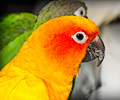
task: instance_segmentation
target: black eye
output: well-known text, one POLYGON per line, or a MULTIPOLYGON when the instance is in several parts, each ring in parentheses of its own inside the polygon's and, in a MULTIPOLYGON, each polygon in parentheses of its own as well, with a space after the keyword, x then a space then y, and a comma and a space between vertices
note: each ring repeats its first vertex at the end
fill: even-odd
POLYGON ((81 16, 83 16, 83 9, 80 13, 81 16))
POLYGON ((75 34, 71 36, 74 40, 76 42, 79 44, 81 44, 85 43, 88 38, 88 37, 84 32, 80 31, 81 32, 76 32, 75 34))
POLYGON ((74 15, 79 16, 85 16, 86 15, 86 11, 84 7, 81 7, 77 9, 74 13, 74 15))
POLYGON ((82 40, 84 38, 83 34, 78 34, 80 33, 76 34, 76 36, 78 40, 82 40))

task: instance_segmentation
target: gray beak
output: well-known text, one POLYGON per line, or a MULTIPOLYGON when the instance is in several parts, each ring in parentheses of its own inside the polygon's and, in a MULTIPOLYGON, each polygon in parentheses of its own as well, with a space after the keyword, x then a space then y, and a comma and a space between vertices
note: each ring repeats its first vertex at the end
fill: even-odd
POLYGON ((99 67, 99 66, 102 62, 104 58, 105 54, 105 48, 104 44, 102 40, 99 36, 96 36, 96 37, 89 45, 87 49, 87 53, 85 57, 82 62, 87 62, 93 60, 97 58, 98 60, 98 62, 97 66, 99 67))

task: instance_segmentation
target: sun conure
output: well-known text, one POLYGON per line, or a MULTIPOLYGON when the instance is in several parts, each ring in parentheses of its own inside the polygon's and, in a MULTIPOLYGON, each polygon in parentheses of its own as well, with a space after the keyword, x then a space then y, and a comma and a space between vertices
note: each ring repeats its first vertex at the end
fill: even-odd
POLYGON ((72 86, 72 81, 74 77, 78 74, 79 65, 85 57, 87 48, 88 46, 91 42, 93 39, 93 42, 98 40, 99 30, 95 23, 94 23, 90 20, 83 17, 75 16, 61 16, 63 17, 58 17, 47 22, 43 24, 34 31, 28 38, 21 48, 18 54, 14 57, 12 61, 10 62, 1 70, 0 75, 0 99, 3 100, 67 100, 69 96, 72 86))
MULTIPOLYGON (((0 20, 1 24, 0 25, 0 33, 3 35, 0 35, 0 41, 2 45, 2 46, 0 45, 1 50, 0 51, 0 69, 1 69, 13 59, 19 51, 23 43, 25 42, 29 35, 31 35, 34 30, 47 21, 56 17, 62 16, 65 15, 73 15, 73 14, 78 16, 82 16, 86 17, 87 13, 87 8, 85 4, 79 0, 52 0, 52 1, 45 5, 39 12, 38 18, 37 19, 36 15, 28 13, 13 13, 7 14, 9 15, 2 18, 5 20, 0 20), (3 46, 3 45, 4 45, 4 49, 3 46), (35 22, 36 20, 36 24, 35 22), (9 40, 11 41, 8 41, 9 40)), ((41 7, 40 5, 41 5, 42 1, 40 1, 40 4, 37 4, 39 6, 34 9, 37 9, 41 7)))

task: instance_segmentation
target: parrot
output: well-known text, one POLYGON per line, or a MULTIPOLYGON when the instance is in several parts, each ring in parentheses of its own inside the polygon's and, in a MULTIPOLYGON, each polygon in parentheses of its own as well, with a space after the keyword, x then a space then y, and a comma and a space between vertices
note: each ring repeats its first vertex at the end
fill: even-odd
POLYGON ((38 17, 37 22, 36 22, 34 27, 35 29, 40 26, 40 25, 48 20, 52 19, 56 17, 67 15, 73 15, 87 17, 87 7, 84 2, 83 2, 79 0, 53 0, 40 10, 38 17))
POLYGON ((50 20, 46 22, 37 28, 27 39, 23 44, 18 54, 0 71, 0 99, 5 100, 67 100, 69 96, 72 86, 72 82, 73 78, 77 76, 79 70, 79 66, 82 61, 84 62, 92 60, 96 58, 98 58, 98 66, 101 64, 104 58, 104 52, 103 47, 104 49, 104 44, 99 36, 100 32, 99 29, 96 24, 87 18, 73 15, 67 15, 65 16, 57 17, 50 20))
MULTIPOLYGON (((50 2, 41 9, 38 15, 30 14, 34 16, 35 17, 29 16, 27 20, 27 15, 23 13, 18 13, 17 15, 13 14, 9 14, 11 15, 5 17, 4 19, 8 19, 4 21, 4 24, 0 24, 1 28, 2 26, 4 30, 5 28, 5 33, 10 33, 6 35, 3 36, 5 37, 1 37, 5 44, 6 41, 8 43, 1 48, 0 53, 0 69, 1 69, 13 59, 19 51, 22 45, 26 40, 30 34, 32 34, 33 31, 41 25, 47 21, 56 17, 62 16, 65 15, 71 15, 82 16, 87 17, 87 8, 83 1, 76 0, 54 0, 50 2), (9 41, 9 43, 7 40, 8 36, 10 38, 11 36, 11 30, 14 30, 19 31, 17 27, 20 26, 19 27, 23 34, 20 33, 19 36, 14 34, 14 38, 10 39, 13 41, 9 41), (29 28, 30 26, 29 30, 25 30, 24 26, 25 27, 26 23, 27 24, 29 28), (7 31, 6 29, 6 24, 9 27, 7 31), (8 24, 8 22, 12 22, 12 26, 11 24, 8 24), (30 24, 29 20, 34 23, 32 23, 30 24), (28 22, 25 22, 23 21, 27 21, 28 19, 28 22), (12 16, 15 15, 15 17, 12 16), (20 21, 19 19, 20 17, 20 21), (18 24, 20 23, 20 25, 18 24), (18 25, 16 25, 17 23, 18 25), (39 18, 36 18, 37 17, 39 18), (14 19, 11 19, 12 18, 14 19), (30 27, 31 26, 33 27, 30 27)), ((39 8, 39 6, 36 8, 35 9, 39 8)), ((4 33, 3 31, 2 34, 4 33)), ((1 43, 3 44, 2 41, 1 43)))

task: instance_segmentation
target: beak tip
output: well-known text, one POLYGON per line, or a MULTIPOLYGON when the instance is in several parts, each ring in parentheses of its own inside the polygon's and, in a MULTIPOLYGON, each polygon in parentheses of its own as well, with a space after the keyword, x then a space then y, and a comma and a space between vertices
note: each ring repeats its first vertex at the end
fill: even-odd
POLYGON ((97 67, 99 67, 102 62, 103 62, 105 54, 105 48, 104 44, 102 40, 98 35, 95 40, 94 38, 94 42, 93 40, 92 43, 88 46, 87 51, 86 57, 83 59, 83 62, 87 62, 93 60, 97 58, 98 60, 97 67))
POLYGON ((98 59, 98 62, 97 67, 99 67, 103 61, 104 59, 104 55, 105 57, 104 51, 101 58, 100 56, 98 59))
POLYGON ((99 67, 103 61, 103 59, 101 60, 100 61, 98 57, 98 60, 97 67, 99 67))

